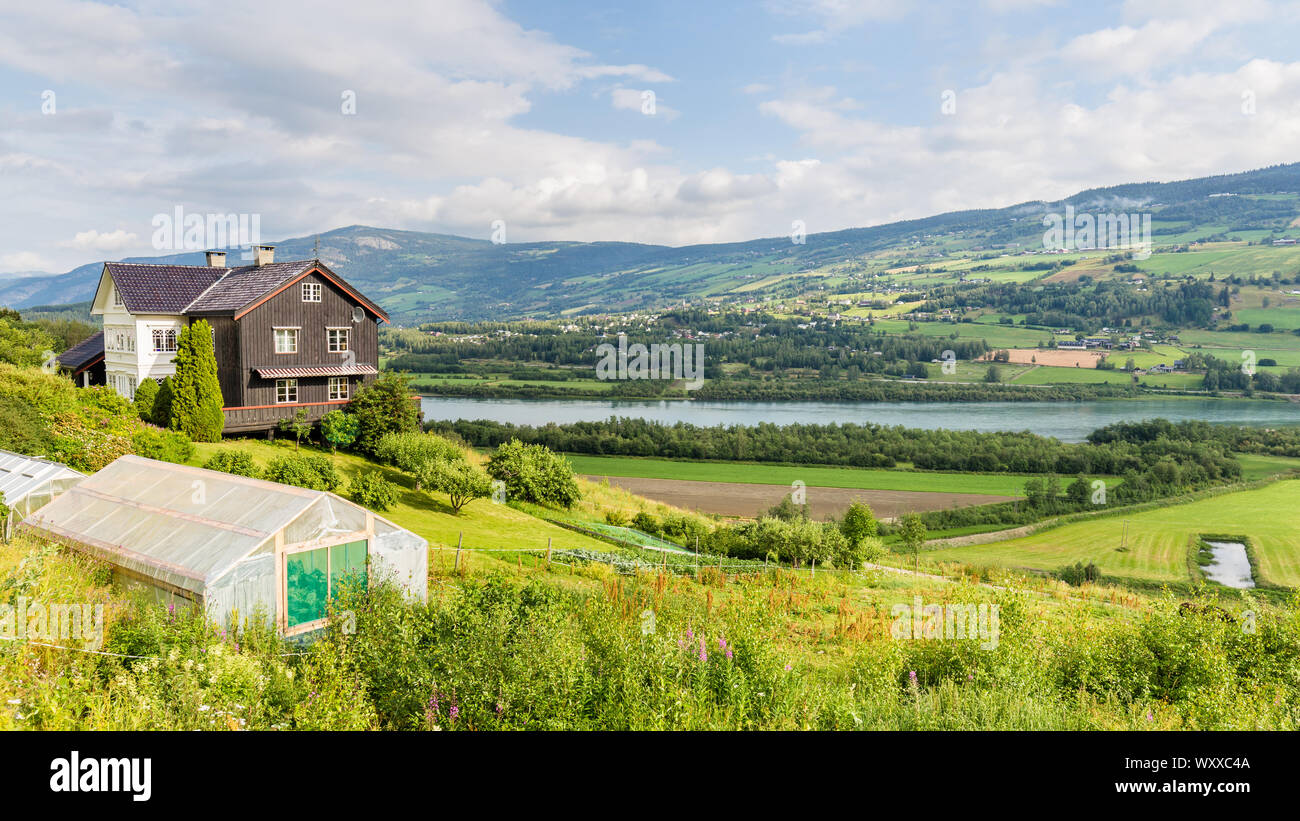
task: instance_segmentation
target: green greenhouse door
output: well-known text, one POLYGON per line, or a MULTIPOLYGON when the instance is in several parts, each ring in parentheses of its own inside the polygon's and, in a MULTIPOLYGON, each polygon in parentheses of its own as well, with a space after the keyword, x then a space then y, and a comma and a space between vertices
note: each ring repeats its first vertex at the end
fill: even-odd
POLYGON ((325 618, 329 601, 336 595, 346 579, 357 578, 364 589, 367 582, 367 540, 353 542, 289 554, 286 559, 286 584, 287 626, 291 628, 317 621, 325 618))

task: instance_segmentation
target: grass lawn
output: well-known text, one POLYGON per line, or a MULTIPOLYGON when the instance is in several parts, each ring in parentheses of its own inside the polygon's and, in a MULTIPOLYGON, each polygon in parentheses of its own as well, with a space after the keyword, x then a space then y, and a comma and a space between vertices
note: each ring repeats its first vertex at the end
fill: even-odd
MULTIPOLYGON (((347 480, 363 470, 378 470, 401 488, 397 507, 379 515, 426 538, 433 549, 442 546, 454 548, 462 531, 466 547, 546 547, 548 538, 553 539, 553 547, 609 550, 611 545, 549 523, 506 505, 493 503, 490 499, 480 499, 470 502, 457 514, 452 514, 444 494, 414 491, 412 479, 394 469, 374 464, 355 454, 339 453, 332 457, 337 467, 347 480)), ((292 443, 281 440, 275 442, 253 439, 229 439, 222 443, 199 443, 190 464, 201 466, 218 448, 235 448, 249 452, 257 463, 264 466, 271 458, 293 453, 292 443)), ((303 445, 302 452, 325 453, 329 452, 303 445)), ((346 497, 346 484, 339 494, 346 497)))
POLYGON ((1243 467, 1243 478, 1248 481, 1259 479, 1288 471, 1293 469, 1300 470, 1300 458, 1282 456, 1247 454, 1235 454, 1236 457, 1243 467))
POLYGON ((983 545, 944 549, 923 554, 930 560, 994 566, 1053 570, 1080 562, 1095 562, 1104 574, 1144 581, 1188 582, 1187 551, 1189 539, 1208 533, 1245 534, 1253 540, 1265 580, 1280 584, 1300 587, 1300 519, 1292 514, 1300 504, 1300 480, 1284 480, 1265 487, 1139 513, 1078 522, 1025 537, 983 545), (1128 526, 1128 551, 1118 551, 1126 522, 1128 526))
POLYGON ((565 454, 577 472, 597 476, 694 480, 701 481, 788 485, 797 480, 813 486, 877 490, 922 491, 1020 496, 1027 477, 1007 474, 932 473, 897 470, 812 466, 789 466, 752 463, 684 461, 629 457, 615 457, 565 454))

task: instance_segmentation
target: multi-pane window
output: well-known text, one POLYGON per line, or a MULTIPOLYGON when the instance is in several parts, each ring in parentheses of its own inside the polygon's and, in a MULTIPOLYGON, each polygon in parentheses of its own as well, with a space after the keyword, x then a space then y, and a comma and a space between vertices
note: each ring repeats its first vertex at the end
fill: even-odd
POLYGON ((349 398, 349 385, 347 377, 330 377, 328 384, 330 400, 344 400, 349 398))
POLYGON ((174 329, 152 329, 152 336, 153 352, 175 352, 177 349, 177 331, 174 329))
POLYGON ((298 381, 295 379, 278 379, 276 382, 276 403, 297 403, 298 381))
POLYGON ((275 352, 278 354, 290 354, 297 353, 298 349, 298 328, 274 328, 275 342, 275 352))
POLYGON ((114 284, 110 286, 112 295, 112 302, 115 307, 123 307, 123 302, 120 292, 114 284))
POLYGON ((321 284, 314 282, 304 282, 302 285, 302 302, 322 302, 321 296, 322 292, 321 284))
POLYGON ((126 352, 135 352, 135 337, 133 331, 115 329, 110 332, 106 332, 106 341, 105 346, 107 351, 126 352))
POLYGON ((340 353, 349 351, 350 339, 350 329, 346 328, 327 328, 328 351, 331 353, 340 353))

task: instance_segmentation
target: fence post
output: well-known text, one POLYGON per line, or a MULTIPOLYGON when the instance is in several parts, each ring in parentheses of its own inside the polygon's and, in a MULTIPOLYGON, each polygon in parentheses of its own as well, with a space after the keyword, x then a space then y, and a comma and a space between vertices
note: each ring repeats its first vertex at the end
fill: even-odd
POLYGON ((811 577, 815 578, 815 570, 816 560, 817 559, 813 558, 811 564, 811 577))
POLYGON ((546 556, 546 564, 549 569, 551 563, 552 541, 552 537, 548 537, 548 542, 546 556))
POLYGON ((463 542, 463 531, 461 531, 459 535, 457 549, 453 568, 454 572, 458 572, 459 570, 461 551, 463 542))

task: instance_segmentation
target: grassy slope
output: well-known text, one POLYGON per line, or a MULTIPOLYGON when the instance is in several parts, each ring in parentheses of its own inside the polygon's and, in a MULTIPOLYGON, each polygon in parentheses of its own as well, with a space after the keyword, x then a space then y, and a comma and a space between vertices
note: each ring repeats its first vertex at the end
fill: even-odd
POLYGON ((1238 533, 1247 535, 1255 542, 1264 579, 1288 586, 1300 586, 1300 521, 1292 513, 1300 504, 1300 480, 1283 480, 1267 487, 1134 514, 1075 523, 1026 537, 984 545, 945 549, 925 554, 933 560, 1050 570, 1080 562, 1095 561, 1105 574, 1149 581, 1187 581, 1186 551, 1188 540, 1206 533, 1238 533), (1126 522, 1128 526, 1128 551, 1118 551, 1126 522))
MULTIPOLYGON (((337 468, 348 480, 363 470, 378 470, 401 488, 398 507, 381 515, 427 539, 433 549, 442 546, 455 547, 462 531, 466 547, 545 547, 549 537, 556 547, 608 550, 609 544, 543 521, 511 507, 483 499, 472 501, 457 514, 452 514, 443 494, 414 491, 412 480, 398 471, 371 463, 353 454, 338 453, 333 456, 337 468)), ((250 439, 233 439, 219 444, 200 444, 191 464, 200 465, 218 448, 237 448, 248 452, 262 466, 275 456, 292 453, 293 445, 282 440, 274 443, 250 439)), ((303 451, 318 451, 305 445, 303 451)))
POLYGON ((597 476, 676 479, 723 482, 788 485, 797 480, 811 486, 885 490, 1008 495, 1021 495, 1026 477, 1003 474, 930 473, 893 470, 806 466, 787 466, 747 463, 701 462, 569 454, 568 458, 577 472, 597 476))

